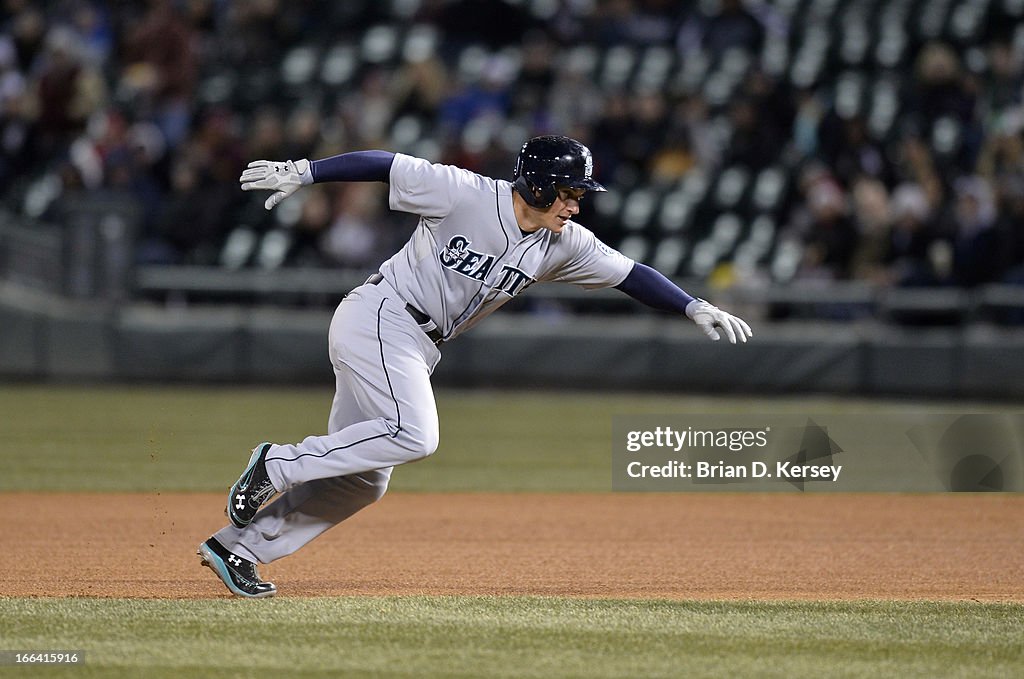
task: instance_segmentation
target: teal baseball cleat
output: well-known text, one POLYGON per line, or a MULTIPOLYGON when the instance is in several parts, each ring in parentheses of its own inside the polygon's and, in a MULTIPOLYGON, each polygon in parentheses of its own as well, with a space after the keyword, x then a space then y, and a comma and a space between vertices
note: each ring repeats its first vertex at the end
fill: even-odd
POLYGON ((272 444, 268 443, 261 443, 253 451, 246 469, 232 487, 227 500, 226 512, 233 525, 238 528, 243 528, 250 524, 259 508, 271 497, 276 493, 275 489, 266 470, 265 458, 272 444))
POLYGON ((276 595, 276 587, 273 583, 264 581, 260 578, 255 563, 236 555, 229 551, 214 538, 212 537, 199 546, 197 553, 201 558, 202 564, 214 571, 232 593, 247 598, 264 598, 276 595))

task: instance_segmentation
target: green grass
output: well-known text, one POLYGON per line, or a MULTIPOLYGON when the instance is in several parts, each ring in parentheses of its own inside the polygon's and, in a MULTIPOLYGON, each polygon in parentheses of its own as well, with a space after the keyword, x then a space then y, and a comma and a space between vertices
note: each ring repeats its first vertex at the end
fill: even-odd
POLYGON ((675 602, 483 597, 359 598, 183 601, 56 599, 0 599, 0 636, 6 649, 84 649, 87 663, 74 669, 31 669, 31 676, 244 676, 238 668, 250 668, 259 676, 563 677, 949 677, 1007 677, 1024 675, 1024 607, 1017 605, 911 602, 793 603, 675 602))
MULTIPOLYGON (((155 491, 220 491, 237 476, 252 447, 261 441, 290 442, 324 431, 332 394, 328 389, 211 387, 61 387, 46 385, 0 385, 0 491, 24 490, 155 491)), ((829 398, 747 399, 660 395, 461 391, 439 391, 437 397, 441 426, 441 445, 434 457, 402 468, 393 478, 393 491, 609 491, 612 416, 634 414, 762 412, 789 413, 886 411, 893 404, 829 398)), ((943 413, 942 404, 928 406, 943 413)))
MULTIPOLYGON (((219 491, 238 474, 252 447, 263 440, 290 442, 324 431, 333 392, 317 388, 70 387, 19 385, 0 387, 0 469, 0 490, 40 490, 149 491, 156 490, 219 491)), ((634 412, 678 411, 682 407, 738 407, 735 401, 656 396, 440 391, 437 396, 441 427, 441 449, 427 461, 404 468, 394 476, 393 490, 486 490, 601 491, 610 489, 609 466, 612 415, 634 412)))
POLYGON ((301 439, 309 431, 323 429, 331 394, 323 390, 149 387, 62 387, 28 385, 0 387, 0 463, 10 472, 0 477, 0 490, 89 490, 94 491, 219 490, 248 458, 248 450, 265 438, 301 439))

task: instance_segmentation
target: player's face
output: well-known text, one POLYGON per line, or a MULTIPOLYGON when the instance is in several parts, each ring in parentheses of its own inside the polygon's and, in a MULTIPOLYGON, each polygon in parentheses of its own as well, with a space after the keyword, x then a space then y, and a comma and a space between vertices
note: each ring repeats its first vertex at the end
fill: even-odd
POLYGON ((569 220, 579 212, 580 201, 585 193, 585 189, 560 188, 554 202, 545 212, 541 221, 541 227, 558 234, 569 220))

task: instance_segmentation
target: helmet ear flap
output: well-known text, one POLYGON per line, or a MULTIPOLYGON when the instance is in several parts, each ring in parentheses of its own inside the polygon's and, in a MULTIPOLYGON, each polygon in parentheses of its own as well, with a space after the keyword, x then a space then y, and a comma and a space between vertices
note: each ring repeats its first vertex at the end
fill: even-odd
POLYGON ((545 209, 551 206, 554 202, 557 196, 557 189, 553 184, 546 187, 537 187, 523 175, 519 175, 516 179, 513 185, 516 190, 530 206, 541 209, 545 209))

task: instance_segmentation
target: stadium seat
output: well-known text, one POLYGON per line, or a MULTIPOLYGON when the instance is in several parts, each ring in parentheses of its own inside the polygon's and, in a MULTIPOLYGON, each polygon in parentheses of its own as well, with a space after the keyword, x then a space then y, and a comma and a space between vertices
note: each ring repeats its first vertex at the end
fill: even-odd
POLYGON ((259 267, 266 270, 279 269, 284 263, 293 239, 291 234, 283 229, 272 229, 265 234, 260 241, 256 255, 256 262, 259 267))
POLYGON ((835 85, 834 104, 837 114, 844 119, 850 119, 862 113, 865 107, 864 100, 865 79, 862 73, 850 69, 840 74, 835 85))
POLYGON ((803 245, 795 239, 785 239, 778 243, 770 268, 772 279, 779 283, 787 283, 792 281, 798 272, 803 256, 804 250, 803 245))
POLYGON ((623 205, 623 200, 622 193, 613 186, 609 186, 605 192, 597 193, 594 197, 593 204, 598 220, 614 229, 618 229, 618 217, 623 205))
POLYGON ((568 71, 578 75, 588 80, 592 79, 594 73, 600 60, 600 55, 599 51, 595 46, 589 45, 578 45, 569 49, 563 65, 568 71))
POLYGON ((237 75, 230 71, 225 70, 210 75, 204 78, 199 84, 197 92, 197 99, 207 106, 218 106, 232 101, 238 87, 238 80, 237 75))
POLYGON ((256 233, 248 227, 242 226, 234 229, 229 233, 219 256, 219 264, 224 268, 231 270, 241 269, 251 262, 258 240, 256 233))
POLYGON ((711 240, 715 245, 722 256, 726 255, 731 252, 743 230, 743 222, 737 214, 731 212, 727 212, 720 215, 715 221, 712 227, 710 236, 711 240))
POLYGON ((711 182, 706 171, 699 168, 694 168, 682 179, 681 188, 693 204, 701 202, 705 197, 710 186, 711 182))
POLYGON ((281 77, 284 84, 294 87, 303 87, 311 81, 318 65, 319 57, 317 49, 310 45, 301 45, 290 50, 286 55, 281 64, 281 77))
POLYGON ((684 190, 678 189, 666 194, 662 201, 657 223, 663 233, 685 232, 690 227, 693 214, 694 202, 684 190))
POLYGON ((765 168, 759 172, 755 181, 752 194, 752 202, 754 207, 761 212, 774 212, 780 208, 783 196, 787 186, 787 172, 782 166, 774 165, 765 168))
POLYGON ((916 30, 917 37, 924 41, 939 39, 942 33, 952 4, 952 0, 927 0, 918 7, 918 13, 916 19, 912 24, 916 30))
POLYGON ((391 127, 390 134, 391 142, 397 152, 408 153, 423 136, 424 128, 423 122, 417 117, 413 115, 405 115, 395 120, 391 127))
POLYGON ((641 262, 646 261, 650 250, 650 243, 645 237, 638 235, 630 235, 622 239, 618 246, 619 251, 628 258, 641 262))
POLYGON ((398 52, 398 31, 395 26, 383 24, 372 27, 364 34, 360 47, 360 56, 366 63, 376 65, 390 62, 395 60, 398 52))
POLYGON ((849 67, 856 67, 863 66, 867 61, 872 40, 869 30, 863 19, 859 17, 855 20, 847 23, 841 37, 839 45, 839 57, 843 64, 849 67))
POLYGON ((649 259, 650 265, 667 276, 677 276, 681 273, 682 265, 687 254, 688 244, 684 238, 672 236, 664 239, 659 242, 649 259))
POLYGON ((440 37, 436 28, 426 24, 416 24, 406 33, 401 52, 402 58, 408 62, 418 63, 426 60, 435 54, 440 37))
POLYGON ((601 71, 600 82, 603 88, 613 91, 621 89, 625 86, 633 72, 637 62, 637 53, 632 47, 625 45, 615 45, 607 50, 601 71))
POLYGON ((874 58, 878 65, 886 69, 894 69, 900 66, 904 61, 909 40, 908 36, 903 28, 904 14, 897 9, 887 10, 883 15, 880 34, 874 52, 874 58))
POLYGON ((700 241, 695 244, 689 266, 689 273, 700 278, 705 278, 709 276, 719 261, 720 257, 720 253, 714 242, 709 238, 700 241))
POLYGON ((320 72, 320 78, 324 84, 333 87, 339 87, 349 82, 358 70, 359 60, 356 48, 351 43, 341 42, 330 48, 325 55, 320 72))
POLYGON ((778 79, 784 77, 790 65, 790 52, 788 44, 785 40, 777 39, 770 39, 765 41, 765 45, 761 55, 761 68, 768 76, 778 79))
POLYGON ((887 76, 876 79, 871 87, 870 104, 867 119, 868 130, 877 140, 887 140, 892 134, 899 110, 899 85, 895 78, 887 76))
POLYGON ((776 228, 774 220, 769 215, 758 215, 751 224, 748 237, 736 247, 734 261, 737 266, 747 271, 753 270, 758 266, 763 263, 773 248, 776 228))
POLYGON ((625 200, 621 216, 621 225, 629 231, 642 231, 650 224, 656 207, 658 203, 655 191, 647 188, 640 188, 632 191, 625 200))
POLYGON ((488 51, 482 46, 473 44, 465 47, 459 52, 457 59, 456 73, 460 81, 470 83, 478 81, 482 76, 490 55, 488 51))
POLYGON ((972 44, 978 40, 983 29, 987 2, 962 2, 956 6, 951 15, 949 24, 950 32, 953 38, 963 44, 972 44))
POLYGON ((675 57, 672 50, 663 46, 653 46, 646 49, 634 77, 633 89, 641 91, 657 91, 663 88, 675 64, 675 57))
POLYGON ((724 209, 735 209, 743 198, 749 183, 749 172, 744 167, 734 166, 725 169, 720 175, 717 182, 714 196, 718 207, 724 209))
POLYGON ((951 116, 942 116, 934 121, 930 138, 930 144, 937 158, 940 162, 948 160, 959 151, 962 135, 960 123, 951 116))
POLYGON ((704 83, 710 70, 711 64, 710 56, 704 50, 690 54, 682 61, 682 65, 673 81, 673 89, 676 94, 692 93, 700 90, 704 83))
POLYGON ((790 63, 789 79, 797 88, 808 88, 814 85, 819 79, 826 62, 827 52, 831 37, 827 30, 819 23, 806 28, 803 33, 803 41, 790 63))

